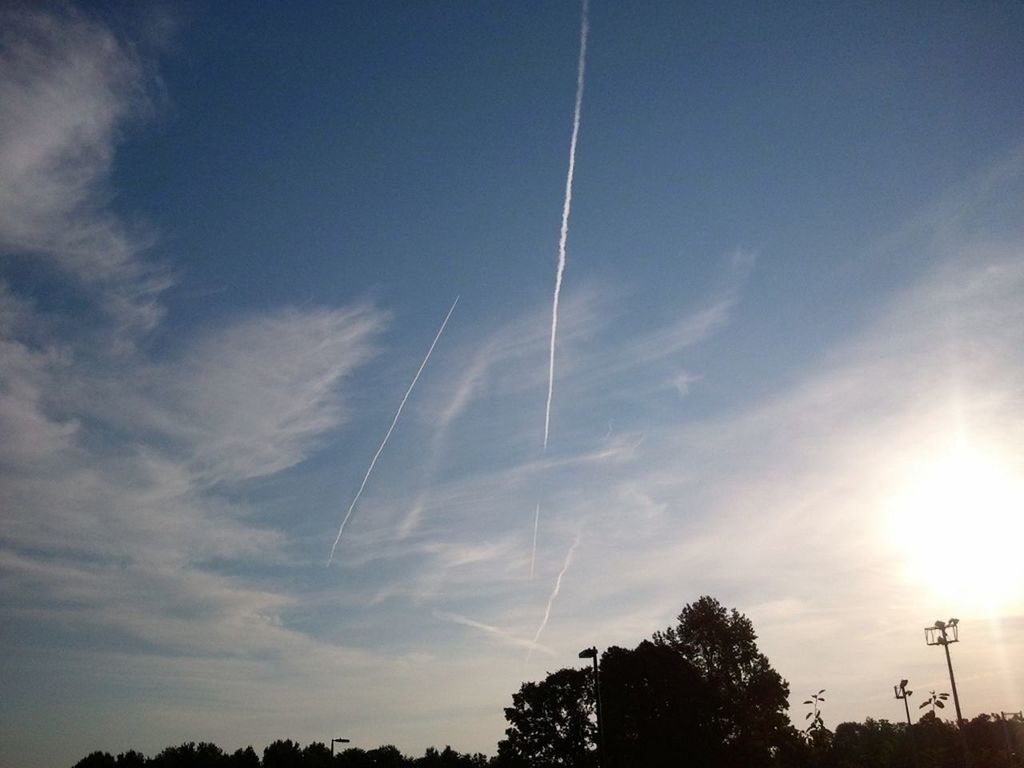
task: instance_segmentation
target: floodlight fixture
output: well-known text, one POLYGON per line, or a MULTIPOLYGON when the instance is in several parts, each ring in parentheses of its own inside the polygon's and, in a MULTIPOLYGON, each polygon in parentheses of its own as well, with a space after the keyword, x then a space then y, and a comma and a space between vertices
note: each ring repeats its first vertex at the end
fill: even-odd
POLYGON ((959 642, 958 633, 958 628, 959 620, 956 618, 951 618, 947 621, 938 620, 931 626, 925 628, 926 645, 947 645, 953 643, 959 642))
POLYGON ((913 692, 906 689, 909 681, 906 679, 901 679, 897 685, 894 685, 894 692, 896 700, 903 700, 905 707, 908 727, 912 725, 912 724, 908 701, 913 692))

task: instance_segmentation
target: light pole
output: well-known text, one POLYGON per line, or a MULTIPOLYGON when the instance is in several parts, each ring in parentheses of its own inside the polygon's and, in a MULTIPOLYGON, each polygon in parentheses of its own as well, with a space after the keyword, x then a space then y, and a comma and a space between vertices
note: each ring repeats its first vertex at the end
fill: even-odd
POLYGON ((579 652, 578 657, 582 659, 587 658, 592 659, 593 665, 595 694, 597 727, 598 761, 598 768, 602 768, 604 757, 602 711, 602 707, 599 672, 598 653, 596 647, 590 647, 579 652))
POLYGON ((894 686, 895 699, 904 701, 908 727, 907 736, 910 746, 914 765, 918 766, 918 760, 914 738, 908 700, 912 693, 907 687, 908 679, 901 679, 899 683, 894 686))
POLYGON ((350 739, 344 738, 338 737, 340 738, 331 738, 331 751, 332 759, 334 756, 334 743, 350 743, 350 739))
POLYGON ((937 620, 933 626, 924 628, 926 645, 940 645, 944 647, 947 663, 957 718, 958 728, 963 729, 963 720, 949 650, 949 645, 958 642, 958 618, 952 618, 945 622, 937 620))
POLYGON ((937 620, 933 626, 924 628, 926 644, 943 646, 945 652, 957 718, 958 731, 964 758, 964 764, 970 768, 973 762, 963 726, 963 720, 949 650, 949 645, 959 641, 958 634, 958 618, 951 618, 947 621, 937 620))
POLYGON ((895 699, 904 701, 908 728, 912 725, 908 701, 908 697, 912 695, 912 691, 907 690, 908 680, 902 679, 898 685, 894 685, 895 699))

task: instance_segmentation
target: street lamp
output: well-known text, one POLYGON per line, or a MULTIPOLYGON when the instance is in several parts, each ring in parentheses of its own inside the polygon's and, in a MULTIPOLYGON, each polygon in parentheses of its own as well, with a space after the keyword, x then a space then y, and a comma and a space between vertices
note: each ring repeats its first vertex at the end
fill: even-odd
POLYGON ((331 738, 331 753, 333 759, 334 753, 334 743, 350 743, 350 739, 346 738, 338 737, 340 738, 331 738))
POLYGON ((596 647, 590 647, 579 652, 578 657, 582 659, 588 658, 592 660, 593 664, 596 708, 598 745, 598 768, 603 764, 603 739, 602 706, 600 684, 598 654, 596 647))
POLYGON ((962 731, 963 721, 949 650, 949 645, 958 642, 958 618, 952 618, 947 621, 936 620, 933 626, 924 628, 926 644, 931 646, 937 645, 944 646, 947 663, 956 713, 958 726, 962 731))
POLYGON ((908 680, 902 679, 898 685, 894 685, 895 698, 898 700, 903 700, 905 705, 908 728, 912 725, 908 701, 908 697, 912 695, 912 691, 907 690, 908 680))

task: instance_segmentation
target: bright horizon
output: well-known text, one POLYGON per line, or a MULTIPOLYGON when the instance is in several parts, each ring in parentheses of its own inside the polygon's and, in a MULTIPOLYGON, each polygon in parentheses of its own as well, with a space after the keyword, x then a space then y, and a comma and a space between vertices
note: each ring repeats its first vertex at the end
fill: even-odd
POLYGON ((789 684, 797 726, 808 694, 826 688, 825 722, 904 718, 891 686, 906 677, 916 692, 950 690, 942 650, 925 646, 923 627, 957 616, 961 642, 951 648, 964 716, 1024 707, 1024 132, 1024 6, 938 4, 931 9, 765 8, 653 2, 642 8, 591 0, 584 39, 580 3, 313 3, 304 10, 151 3, 130 10, 99 1, 0 14, 0 493, 0 764, 69 765, 93 750, 147 752, 185 741, 211 741, 225 748, 346 736, 363 749, 390 743, 413 755, 432 745, 493 754, 518 685, 579 661, 580 648, 635 647, 705 593, 751 618, 762 650, 789 684))

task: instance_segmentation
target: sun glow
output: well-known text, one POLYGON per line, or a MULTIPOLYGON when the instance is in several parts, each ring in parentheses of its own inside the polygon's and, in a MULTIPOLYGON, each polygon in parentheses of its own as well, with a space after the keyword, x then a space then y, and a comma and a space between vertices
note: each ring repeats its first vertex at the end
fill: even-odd
POLYGON ((891 498, 888 513, 889 534, 895 547, 902 552, 911 580, 928 584, 936 595, 966 608, 976 606, 994 610, 1024 596, 1024 478, 997 458, 964 445, 912 466, 903 488, 891 498))

